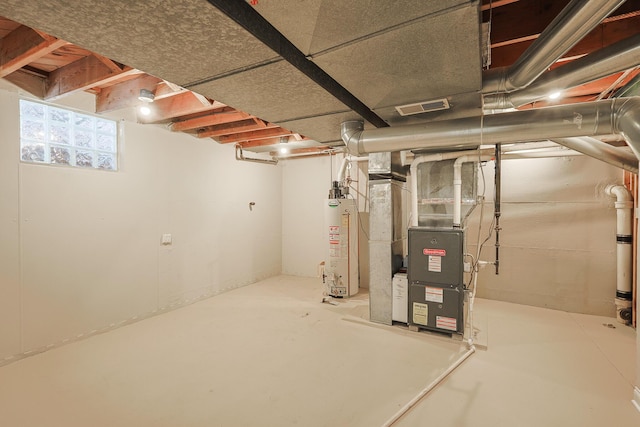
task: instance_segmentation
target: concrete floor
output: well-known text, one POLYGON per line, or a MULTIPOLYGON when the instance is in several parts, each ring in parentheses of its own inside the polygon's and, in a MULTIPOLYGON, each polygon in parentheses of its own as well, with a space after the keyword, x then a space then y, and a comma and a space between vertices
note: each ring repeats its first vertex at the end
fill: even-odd
MULTIPOLYGON (((223 294, 189 306, 0 367, 0 426, 35 426, 157 426, 380 426, 466 350, 460 343, 427 333, 412 333, 403 328, 367 324, 367 295, 341 301, 338 307, 320 303, 322 287, 318 279, 281 276, 223 294)), ((478 351, 395 425, 400 426, 472 426, 639 425, 640 416, 630 402, 635 374, 635 331, 624 326, 606 327, 613 319, 568 313, 477 299, 476 312, 487 321, 488 351, 478 351)))

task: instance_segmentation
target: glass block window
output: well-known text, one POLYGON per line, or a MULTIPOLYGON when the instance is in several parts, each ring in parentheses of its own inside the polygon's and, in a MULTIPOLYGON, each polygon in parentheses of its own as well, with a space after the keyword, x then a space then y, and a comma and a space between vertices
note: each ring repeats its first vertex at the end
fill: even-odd
POLYGON ((116 121, 31 101, 20 100, 20 132, 21 146, 20 157, 23 162, 63 165, 75 167, 111 170, 117 170, 117 125, 116 121))

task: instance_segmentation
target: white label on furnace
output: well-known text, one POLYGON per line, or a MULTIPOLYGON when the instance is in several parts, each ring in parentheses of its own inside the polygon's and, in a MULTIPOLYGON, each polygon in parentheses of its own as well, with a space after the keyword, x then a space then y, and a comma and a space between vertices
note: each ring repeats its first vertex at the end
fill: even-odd
POLYGON ((430 302, 443 303, 443 289, 441 288, 429 287, 425 287, 425 300, 430 302))
POLYGON ((433 272, 441 272, 442 264, 442 258, 441 256, 429 255, 428 258, 428 271, 433 272))
POLYGON ((439 316, 436 316, 436 327, 440 329, 444 329, 454 331, 458 330, 457 329, 457 321, 455 318, 439 316))
POLYGON ((424 325, 428 325, 428 306, 425 304, 414 302, 413 305, 413 323, 418 324, 424 325))

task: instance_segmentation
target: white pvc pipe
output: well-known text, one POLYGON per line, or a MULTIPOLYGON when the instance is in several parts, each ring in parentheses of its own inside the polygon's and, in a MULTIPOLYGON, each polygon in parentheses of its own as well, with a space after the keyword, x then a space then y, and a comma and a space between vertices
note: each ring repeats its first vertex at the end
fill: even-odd
POLYGON ((411 216, 411 227, 417 227, 419 223, 418 220, 419 215, 418 210, 418 189, 417 170, 419 165, 423 163, 437 161, 455 159, 464 156, 476 156, 486 154, 493 152, 492 148, 484 150, 474 150, 451 152, 439 153, 424 155, 419 155, 415 157, 411 164, 410 168, 411 216))
POLYGON ((345 156, 342 161, 338 174, 337 179, 337 181, 341 183, 344 179, 345 173, 348 166, 351 162, 367 161, 368 160, 368 156, 363 156, 359 157, 353 156, 345 156))
POLYGON ((632 242, 633 236, 632 226, 633 216, 633 197, 628 189, 621 185, 608 185, 605 190, 606 194, 616 197, 615 207, 617 214, 617 224, 616 229, 617 245, 617 278, 616 293, 617 297, 630 300, 632 293, 632 272, 633 246, 632 242))
POLYGON ((462 164, 471 162, 488 161, 493 159, 493 156, 488 155, 468 155, 457 158, 454 164, 454 176, 453 180, 454 196, 453 227, 461 227, 461 208, 462 200, 461 193, 462 181, 461 174, 462 164))
POLYGON ((351 162, 355 162, 368 161, 369 159, 369 157, 367 156, 358 156, 360 157, 354 156, 350 156, 349 158, 351 162))
POLYGON ((475 352, 475 348, 472 344, 467 351, 447 369, 428 385, 423 389, 412 399, 405 405, 393 416, 382 425, 382 427, 390 427, 421 400, 425 396, 440 383, 459 366, 470 356, 475 352))

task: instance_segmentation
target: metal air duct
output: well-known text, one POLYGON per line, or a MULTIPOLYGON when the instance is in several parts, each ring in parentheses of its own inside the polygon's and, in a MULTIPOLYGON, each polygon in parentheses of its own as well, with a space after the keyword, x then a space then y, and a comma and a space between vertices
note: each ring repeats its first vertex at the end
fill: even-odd
POLYGON ((526 88, 510 93, 504 93, 488 94, 483 97, 483 108, 487 110, 515 108, 548 96, 552 92, 572 88, 636 66, 640 63, 640 33, 625 39, 548 72, 526 88))
POLYGON ((638 175, 638 159, 631 153, 622 148, 618 148, 594 138, 588 137, 574 137, 572 138, 554 138, 553 141, 561 145, 591 157, 595 158, 604 162, 623 169, 638 175))
POLYGON ((519 58, 512 66, 488 71, 483 77, 483 93, 491 93, 510 92, 521 89, 529 85, 535 80, 548 68, 600 23, 605 18, 622 4, 625 0, 600 0, 596 1, 572 0, 540 35, 536 40, 519 58))
POLYGON ((369 153, 397 151, 430 148, 474 147, 480 144, 492 144, 512 142, 522 142, 581 136, 592 136, 616 133, 622 135, 631 147, 636 157, 640 158, 640 97, 612 99, 587 103, 563 105, 551 107, 476 117, 470 117, 444 121, 417 124, 397 127, 362 130, 361 121, 347 121, 342 123, 342 136, 348 151, 355 155, 363 155, 369 153))

